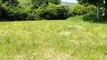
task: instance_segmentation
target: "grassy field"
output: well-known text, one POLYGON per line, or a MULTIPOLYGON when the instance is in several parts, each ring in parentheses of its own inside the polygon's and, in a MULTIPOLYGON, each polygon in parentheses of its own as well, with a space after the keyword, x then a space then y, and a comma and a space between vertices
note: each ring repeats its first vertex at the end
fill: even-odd
POLYGON ((69 18, 66 20, 51 20, 33 21, 23 21, 5 22, 0 22, 0 60, 107 60, 107 23, 92 23, 87 21, 83 21, 82 18, 77 16, 78 17, 69 18))

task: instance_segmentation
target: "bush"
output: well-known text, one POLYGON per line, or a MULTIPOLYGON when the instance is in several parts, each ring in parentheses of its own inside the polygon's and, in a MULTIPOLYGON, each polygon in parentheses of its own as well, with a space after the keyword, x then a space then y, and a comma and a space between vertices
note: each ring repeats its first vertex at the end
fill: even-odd
POLYGON ((79 15, 83 14, 87 12, 86 8, 82 5, 78 4, 75 4, 71 9, 72 14, 75 15, 79 15))
POLYGON ((18 20, 26 20, 28 16, 27 14, 31 11, 32 6, 30 5, 25 5, 21 6, 20 4, 17 6, 8 5, 8 3, 4 3, 3 2, 1 11, 2 13, 2 18, 4 19, 13 20, 17 19, 18 20), (10 10, 10 8, 11 8, 11 9, 10 10))
POLYGON ((56 4, 49 3, 48 5, 44 5, 44 4, 40 6, 38 7, 40 8, 34 8, 33 4, 32 3, 28 1, 29 2, 23 3, 27 0, 22 1, 18 0, 18 3, 14 5, 15 4, 10 4, 10 1, 7 1, 3 3, 2 4, 1 0, 0 1, 0 16, 2 19, 11 20, 33 20, 37 19, 35 20, 39 19, 37 20, 44 19, 66 19, 69 15, 70 10, 69 9, 67 6, 63 6, 59 4, 56 5, 56 4))
POLYGON ((72 8, 71 6, 71 11, 73 16, 78 15, 86 14, 86 13, 95 11, 96 9, 97 8, 93 5, 87 5, 75 4, 72 8))
POLYGON ((69 9, 67 6, 58 5, 52 4, 51 3, 46 7, 42 6, 38 8, 35 12, 36 15, 37 13, 37 16, 41 16, 38 18, 43 19, 55 19, 53 20, 58 19, 66 19, 69 15, 70 10, 69 9))
MULTIPOLYGON (((8 3, 10 2, 5 2, 1 4, 1 8, 2 8, 0 11, 1 11, 1 15, 2 19, 11 20, 26 20, 28 17, 28 13, 32 11, 32 5, 30 2, 28 3, 23 4, 25 3, 21 4, 23 3, 18 3, 18 5, 12 5, 8 3)), ((2 0, 0 0, 0 1, 1 1, 2 0)))
POLYGON ((85 6, 87 10, 87 14, 89 12, 95 12, 96 10, 96 6, 92 5, 88 5, 86 6, 85 6))

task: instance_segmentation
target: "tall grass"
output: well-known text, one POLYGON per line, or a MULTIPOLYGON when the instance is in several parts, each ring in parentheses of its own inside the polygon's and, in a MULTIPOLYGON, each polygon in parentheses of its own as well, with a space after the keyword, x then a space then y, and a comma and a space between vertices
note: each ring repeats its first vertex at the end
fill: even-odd
POLYGON ((69 18, 66 20, 45 21, 26 21, 16 22, 18 21, 10 22, 0 22, 0 60, 107 60, 107 24, 99 23, 93 23, 86 21, 83 20, 83 16, 75 16, 77 17, 69 18))

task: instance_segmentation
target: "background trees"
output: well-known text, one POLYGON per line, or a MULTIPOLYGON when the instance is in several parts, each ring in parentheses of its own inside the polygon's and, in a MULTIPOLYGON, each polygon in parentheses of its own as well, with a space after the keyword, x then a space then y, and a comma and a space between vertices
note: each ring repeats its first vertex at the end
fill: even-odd
POLYGON ((61 0, 0 0, 0 5, 1 3, 0 7, 0 11, 1 13, 0 14, 1 18, 0 16, 1 19, 16 20, 26 20, 31 19, 29 20, 36 19, 63 19, 67 18, 69 13, 68 14, 69 10, 66 6, 64 6, 60 5, 61 0), (40 11, 42 12, 39 12, 40 11))
POLYGON ((1 10, 2 8, 1 7, 2 1, 0 0, 0 19, 1 17, 1 10))
POLYGON ((96 6, 92 5, 83 5, 76 3, 78 4, 76 4, 70 8, 72 15, 73 16, 78 15, 82 15, 88 13, 92 13, 96 11, 96 6))
POLYGON ((79 0, 77 1, 81 4, 92 4, 96 6, 97 6, 97 19, 99 16, 99 11, 102 6, 104 13, 103 11, 104 16, 107 16, 107 0, 79 0))
POLYGON ((31 11, 32 5, 31 3, 30 5, 30 0, 1 0, 2 4, 1 5, 1 11, 0 9, 1 13, 1 18, 6 19, 12 19, 10 20, 19 19, 26 19, 27 17, 27 13, 31 11))
POLYGON ((85 14, 91 11, 95 11, 96 7, 94 7, 97 6, 97 18, 99 15, 99 11, 100 7, 101 7, 105 8, 104 11, 104 15, 106 15, 107 14, 106 11, 107 11, 106 9, 106 3, 103 3, 107 1, 103 0, 93 0, 95 1, 91 0, 78 0, 80 4, 75 4, 72 8, 68 9, 70 8, 66 6, 64 6, 60 4, 61 0, 0 0, 0 19, 13 20, 28 20, 43 19, 65 19, 70 16, 80 15, 85 14), (89 4, 94 4, 92 5, 91 5, 89 4), (96 6, 92 6, 94 5, 95 5, 96 6), (82 4, 84 5, 81 5, 82 4))
POLYGON ((9 5, 18 5, 18 0, 2 0, 3 3, 5 3, 5 2, 9 5))
POLYGON ((32 0, 32 2, 36 8, 37 8, 43 4, 46 5, 48 5, 49 2, 55 4, 60 4, 61 0, 32 0))

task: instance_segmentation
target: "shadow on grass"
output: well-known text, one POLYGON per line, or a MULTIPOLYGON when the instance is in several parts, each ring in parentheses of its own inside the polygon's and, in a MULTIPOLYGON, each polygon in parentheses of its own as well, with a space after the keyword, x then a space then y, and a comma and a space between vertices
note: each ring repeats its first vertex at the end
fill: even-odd
POLYGON ((15 20, 9 19, 0 19, 0 22, 13 22, 18 21, 16 22, 21 22, 24 21, 22 22, 27 21, 42 21, 40 20, 23 20, 13 19, 15 20))
POLYGON ((101 23, 106 24, 107 22, 107 17, 101 16, 98 18, 97 19, 95 14, 85 14, 82 19, 85 21, 87 21, 95 23, 101 23))
POLYGON ((24 20, 18 20, 6 19, 0 19, 0 22, 9 22, 20 21, 26 21, 24 20))
MULTIPOLYGON (((18 22, 23 21, 51 21, 53 20, 41 19, 36 20, 38 19, 34 20, 20 20, 14 19, 16 20, 8 19, 0 19, 0 22, 9 22, 20 21, 18 22)), ((65 19, 59 19, 55 20, 52 21, 64 20, 67 20, 65 19)))

